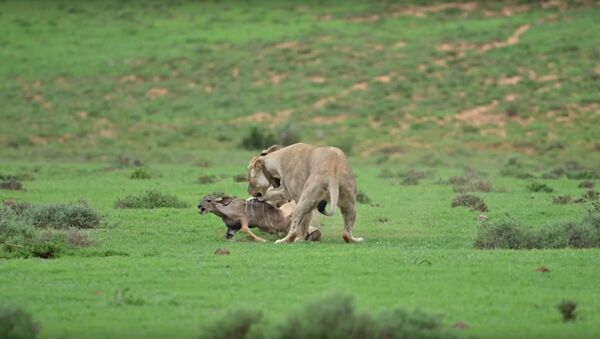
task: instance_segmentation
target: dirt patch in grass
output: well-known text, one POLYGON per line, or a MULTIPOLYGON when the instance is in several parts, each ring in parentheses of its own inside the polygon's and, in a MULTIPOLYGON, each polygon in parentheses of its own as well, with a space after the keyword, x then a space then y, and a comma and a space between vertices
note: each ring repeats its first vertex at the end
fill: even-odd
POLYGON ((488 211, 488 207, 482 199, 476 196, 467 194, 461 194, 453 199, 452 204, 451 202, 451 207, 455 208, 456 207, 467 207, 472 210, 484 212, 488 211))

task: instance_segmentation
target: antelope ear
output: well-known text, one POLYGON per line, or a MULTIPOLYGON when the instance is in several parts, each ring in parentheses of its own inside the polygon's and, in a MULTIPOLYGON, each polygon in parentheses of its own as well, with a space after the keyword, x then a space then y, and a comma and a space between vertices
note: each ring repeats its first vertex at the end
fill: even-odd
POLYGON ((228 205, 232 202, 233 198, 225 196, 226 197, 220 197, 214 200, 217 202, 223 205, 223 206, 227 206, 228 205))

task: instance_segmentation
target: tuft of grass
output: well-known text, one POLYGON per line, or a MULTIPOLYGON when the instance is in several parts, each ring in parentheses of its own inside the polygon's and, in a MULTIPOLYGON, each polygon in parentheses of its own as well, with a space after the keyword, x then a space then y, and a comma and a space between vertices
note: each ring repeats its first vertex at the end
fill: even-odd
POLYGON ((576 320, 577 316, 576 312, 577 306, 577 302, 570 300, 563 300, 562 302, 557 305, 556 306, 556 307, 561 314, 564 322, 567 322, 576 320))
POLYGON ((356 201, 361 204, 367 204, 371 203, 371 199, 367 196, 367 194, 362 191, 358 191, 357 195, 356 196, 356 201))
POLYGON ((569 204, 573 202, 573 198, 571 196, 567 195, 561 195, 563 196, 558 196, 553 198, 553 204, 569 204))
POLYGON ((248 338, 255 325, 262 319, 262 312, 243 309, 239 309, 229 313, 217 321, 204 328, 203 332, 200 336, 200 338, 213 339, 226 339, 233 338, 237 339, 248 338))
POLYGON ((145 167, 138 167, 133 170, 129 177, 131 179, 150 179, 153 177, 145 167))
POLYGON ((129 287, 118 289, 115 293, 114 297, 113 304, 117 306, 123 306, 127 305, 136 306, 141 306, 145 304, 145 300, 141 298, 134 296, 129 287))
POLYGON ((0 306, 0 338, 7 339, 32 339, 38 337, 40 326, 35 322, 30 314, 21 308, 12 306, 8 306, 0 306))
POLYGON ((583 180, 585 181, 581 181, 578 186, 580 188, 586 188, 591 189, 595 187, 595 183, 593 181, 589 180, 583 180))
POLYGON ((0 189, 10 190, 15 191, 20 191, 24 189, 23 184, 20 182, 14 179, 10 179, 12 180, 5 181, 0 183, 0 189))
POLYGON ((600 198, 600 194, 598 191, 592 190, 588 190, 588 191, 584 193, 582 197, 586 200, 590 201, 594 201, 599 199, 600 198))
POLYGON ((541 192, 550 193, 554 192, 554 189, 545 184, 537 183, 532 183, 526 187, 531 192, 541 192))
POLYGON ((234 175, 233 177, 233 181, 236 182, 247 182, 247 176, 245 175, 240 174, 238 175, 234 175))
POLYGON ((216 182, 217 182, 217 178, 215 176, 211 175, 207 175, 203 176, 200 176, 197 181, 200 184, 212 184, 216 182))
POLYGON ((456 197, 455 197, 450 206, 454 208, 457 207, 468 207, 472 210, 480 211, 483 212, 488 211, 488 207, 482 199, 474 195, 462 194, 456 197))
POLYGON ((141 195, 129 195, 116 201, 115 206, 117 208, 129 208, 133 209, 142 208, 148 209, 159 208, 185 208, 189 205, 175 196, 162 193, 156 190, 150 190, 141 195))

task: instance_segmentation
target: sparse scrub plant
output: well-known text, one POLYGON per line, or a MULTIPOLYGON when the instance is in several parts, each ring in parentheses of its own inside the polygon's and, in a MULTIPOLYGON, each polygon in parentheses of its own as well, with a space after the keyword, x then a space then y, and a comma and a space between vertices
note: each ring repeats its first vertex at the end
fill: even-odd
POLYGON ((483 212, 488 211, 488 207, 482 199, 476 196, 467 194, 462 194, 456 197, 455 197, 451 204, 451 207, 468 207, 472 210, 480 211, 483 212))
POLYGON ((158 208, 187 208, 189 205, 175 196, 162 193, 156 190, 150 190, 141 195, 129 195, 117 200, 115 204, 116 208, 132 208, 130 209, 141 208, 149 209, 158 208))
POLYGON ((153 177, 152 176, 148 170, 144 167, 138 167, 133 170, 129 177, 131 179, 150 179, 153 177))
POLYGON ((7 305, 0 305, 0 338, 5 339, 33 339, 38 337, 40 328, 39 324, 35 322, 30 314, 21 308, 7 305))
POLYGON ((527 188, 530 192, 541 192, 550 193, 554 192, 554 189, 545 184, 539 183, 532 183, 528 185, 527 188))

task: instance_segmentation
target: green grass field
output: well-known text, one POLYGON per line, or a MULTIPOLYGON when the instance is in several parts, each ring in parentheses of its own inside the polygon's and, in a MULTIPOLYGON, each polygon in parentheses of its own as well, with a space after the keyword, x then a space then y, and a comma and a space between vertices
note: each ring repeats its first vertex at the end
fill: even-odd
MULTIPOLYGON (((231 310, 246 308, 264 311, 267 323, 276 323, 307 302, 337 292, 354 296, 358 310, 382 311, 398 306, 443 316, 445 326, 462 338, 596 338, 600 336, 600 253, 599 249, 483 250, 473 248, 482 213, 493 223, 509 216, 533 227, 582 217, 594 203, 553 204, 557 195, 582 196, 581 179, 589 178, 600 186, 600 42, 597 32, 600 8, 589 2, 482 2, 442 5, 436 2, 274 2, 46 1, 0 1, 0 175, 24 175, 22 191, 0 190, 0 201, 14 200, 32 203, 68 203, 84 199, 102 215, 102 227, 82 231, 96 243, 51 259, 0 258, 0 303, 24 307, 41 325, 41 338, 198 337, 203 328, 231 310), (250 243, 241 233, 229 241, 224 239, 225 227, 215 215, 198 215, 197 202, 215 190, 246 198, 247 185, 231 178, 243 174, 254 151, 243 150, 240 144, 253 126, 281 141, 290 135, 309 143, 338 145, 349 153, 359 187, 372 201, 359 205, 355 234, 367 240, 354 246, 343 243, 341 216, 322 217, 322 242, 284 245, 250 243), (457 194, 444 180, 462 174, 466 166, 482 171, 494 190, 473 193, 486 201, 488 212, 450 207, 457 194), (187 208, 117 209, 116 200, 153 189, 174 195, 189 204, 187 208), (555 306, 565 299, 578 302, 577 321, 565 323, 555 306), (399 173, 413 170, 430 173, 416 185, 403 185, 399 173), (151 179, 130 179, 136 161, 145 163, 151 179), (545 182, 554 192, 530 192, 528 184, 545 182), (200 176, 216 176, 213 183, 199 184, 200 176), (213 254, 221 246, 232 252, 227 257, 213 254), (467 329, 452 329, 455 323, 468 323, 467 329), (550 272, 536 271, 544 265, 550 272)), ((278 237, 260 234, 273 242, 278 237)))

